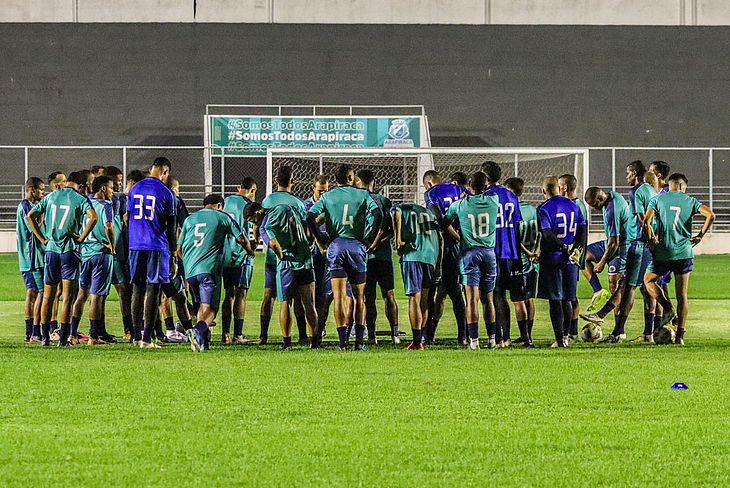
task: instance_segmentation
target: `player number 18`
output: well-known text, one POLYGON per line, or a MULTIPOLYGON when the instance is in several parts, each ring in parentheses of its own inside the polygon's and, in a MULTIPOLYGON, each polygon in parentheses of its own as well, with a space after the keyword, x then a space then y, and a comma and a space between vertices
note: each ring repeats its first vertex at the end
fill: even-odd
POLYGON ((488 213, 480 213, 476 217, 472 214, 468 214, 469 219, 472 227, 472 233, 473 237, 487 237, 489 234, 489 225, 490 221, 488 213))

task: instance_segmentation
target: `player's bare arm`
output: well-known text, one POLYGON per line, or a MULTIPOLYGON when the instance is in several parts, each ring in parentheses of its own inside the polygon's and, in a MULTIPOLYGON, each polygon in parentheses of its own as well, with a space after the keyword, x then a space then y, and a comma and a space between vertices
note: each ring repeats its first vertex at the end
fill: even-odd
POLYGON ((33 234, 44 246, 48 244, 48 238, 47 240, 40 231, 40 228, 38 222, 42 217, 44 213, 38 212, 34 209, 31 209, 29 213, 26 216, 26 220, 33 234))
POLYGON ((98 216, 96 212, 93 208, 86 211, 87 220, 87 224, 85 228, 81 234, 75 241, 80 244, 84 242, 93 229, 98 220, 98 216))
POLYGON ((692 244, 693 246, 698 244, 709 230, 713 223, 716 217, 714 212, 710 208, 709 206, 703 204, 699 209, 699 213, 705 218, 703 225, 700 231, 697 235, 692 238, 692 244))

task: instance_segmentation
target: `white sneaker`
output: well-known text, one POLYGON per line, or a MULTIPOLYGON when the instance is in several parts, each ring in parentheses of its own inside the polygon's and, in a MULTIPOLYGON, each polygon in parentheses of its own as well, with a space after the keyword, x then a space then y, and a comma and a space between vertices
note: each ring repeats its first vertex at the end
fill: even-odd
POLYGON ((468 349, 472 351, 478 350, 480 348, 478 339, 471 339, 469 342, 468 349))
POLYGON ((160 349, 163 347, 153 342, 149 342, 139 341, 138 343, 140 348, 143 349, 160 349))
POLYGON ((176 330, 167 330, 166 333, 166 337, 170 343, 184 343, 188 342, 187 336, 184 334, 176 330))

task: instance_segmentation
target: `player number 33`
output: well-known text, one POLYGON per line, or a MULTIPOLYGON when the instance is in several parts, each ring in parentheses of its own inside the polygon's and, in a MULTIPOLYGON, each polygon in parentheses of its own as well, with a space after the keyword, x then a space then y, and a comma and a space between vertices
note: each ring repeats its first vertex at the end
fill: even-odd
POLYGON ((135 201, 133 209, 134 207, 133 219, 138 220, 145 219, 150 221, 154 220, 155 213, 156 197, 152 195, 145 195, 137 194, 133 196, 135 201))

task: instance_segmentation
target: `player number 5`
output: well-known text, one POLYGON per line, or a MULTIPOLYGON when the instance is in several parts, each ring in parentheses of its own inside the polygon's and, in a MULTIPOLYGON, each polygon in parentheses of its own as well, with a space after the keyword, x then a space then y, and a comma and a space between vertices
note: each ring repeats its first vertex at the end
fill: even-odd
POLYGON ((206 234, 201 231, 207 227, 207 223, 197 223, 194 228, 194 236, 198 239, 195 239, 193 243, 193 247, 202 247, 206 234))

